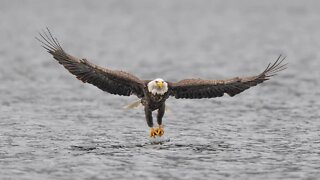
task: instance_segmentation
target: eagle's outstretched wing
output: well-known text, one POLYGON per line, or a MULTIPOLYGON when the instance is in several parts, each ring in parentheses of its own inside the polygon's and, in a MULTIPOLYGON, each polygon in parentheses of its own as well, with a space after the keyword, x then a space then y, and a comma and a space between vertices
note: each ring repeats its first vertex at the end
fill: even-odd
POLYGON ((285 69, 287 64, 282 64, 285 58, 280 55, 277 59, 272 65, 271 62, 263 72, 256 76, 246 77, 236 77, 231 79, 223 80, 214 80, 192 79, 185 79, 180 81, 176 83, 170 83, 171 95, 177 98, 184 98, 193 99, 208 98, 221 97, 225 93, 231 96, 238 94, 249 88, 261 83, 267 80, 272 76, 281 71, 285 69))
POLYGON ((113 70, 105 68, 100 67, 91 63, 85 59, 80 59, 72 56, 66 53, 62 48, 57 39, 53 37, 49 29, 47 27, 47 32, 39 33, 41 38, 35 38, 41 42, 43 47, 61 64, 71 73, 75 75, 78 79, 86 83, 92 84, 96 86, 102 90, 113 94, 127 96, 134 94, 140 97, 144 97, 144 82, 138 78, 128 73, 123 71, 113 70))

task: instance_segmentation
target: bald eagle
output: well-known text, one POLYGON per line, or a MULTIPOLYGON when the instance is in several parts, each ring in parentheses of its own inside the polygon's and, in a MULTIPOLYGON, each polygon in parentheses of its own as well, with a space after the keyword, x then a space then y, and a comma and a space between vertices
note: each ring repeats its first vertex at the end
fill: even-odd
POLYGON ((195 99, 220 97, 226 94, 232 97, 251 87, 255 86, 267 80, 281 71, 288 67, 283 62, 286 58, 280 55, 274 63, 269 63, 265 70, 256 76, 242 77, 236 77, 231 79, 223 80, 186 79, 176 82, 169 82, 159 78, 152 80, 142 80, 131 74, 123 71, 109 69, 98 66, 88 61, 87 59, 74 57, 65 52, 56 38, 55 39, 49 29, 47 27, 47 31, 43 31, 43 33, 39 33, 40 37, 36 39, 42 43, 42 47, 46 49, 53 57, 56 60, 66 68, 70 73, 74 75, 80 80, 85 83, 89 83, 97 87, 102 90, 115 95, 126 96, 135 95, 140 99, 140 103, 144 106, 145 116, 147 124, 150 128, 150 137, 162 136, 164 132, 162 121, 165 111, 165 103, 168 98, 172 96, 178 99, 195 99), (158 110, 157 121, 158 126, 154 126, 153 122, 152 111, 158 110))

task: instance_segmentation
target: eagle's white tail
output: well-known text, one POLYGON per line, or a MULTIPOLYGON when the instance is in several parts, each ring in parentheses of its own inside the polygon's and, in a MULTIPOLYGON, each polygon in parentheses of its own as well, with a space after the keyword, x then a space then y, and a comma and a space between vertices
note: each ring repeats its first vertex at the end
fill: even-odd
POLYGON ((141 101, 142 100, 138 100, 126 106, 123 107, 126 109, 132 109, 137 108, 142 106, 141 101))
POLYGON ((166 105, 165 108, 165 112, 171 113, 172 111, 172 109, 170 107, 166 105))

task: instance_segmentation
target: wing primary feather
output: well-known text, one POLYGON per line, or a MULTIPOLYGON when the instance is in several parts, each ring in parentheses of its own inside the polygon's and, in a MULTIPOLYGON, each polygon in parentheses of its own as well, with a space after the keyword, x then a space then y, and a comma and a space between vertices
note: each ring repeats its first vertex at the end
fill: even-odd
POLYGON ((261 74, 263 74, 267 72, 271 65, 271 63, 269 63, 267 67, 265 69, 261 74))
POLYGON ((59 49, 63 51, 62 47, 61 47, 60 43, 56 37, 55 40, 56 41, 59 48, 59 49))
POLYGON ((52 50, 50 51, 54 51, 55 49, 53 45, 40 33, 39 34, 42 38, 43 40, 40 39, 36 37, 37 40, 50 49, 52 50), (46 42, 47 43, 44 42, 45 40, 46 42))
POLYGON ((278 72, 283 70, 287 68, 288 63, 284 64, 280 65, 279 63, 279 66, 274 68, 272 71, 273 72, 278 72))
POLYGON ((276 66, 282 55, 279 55, 279 57, 277 59, 270 68, 271 69, 272 69, 276 66))
POLYGON ((43 30, 43 33, 46 38, 43 37, 46 41, 47 42, 53 47, 54 47, 55 50, 56 48, 56 47, 54 43, 53 41, 52 43, 52 41, 48 34, 43 30))
POLYGON ((43 34, 39 33, 44 40, 50 45, 52 46, 50 47, 54 47, 54 43, 53 45, 52 43, 46 32, 43 30, 42 29, 42 33, 43 34))
MULTIPOLYGON (((274 76, 281 71, 286 70, 284 69, 288 69, 287 68, 288 63, 282 64, 282 63, 286 58, 287 57, 283 57, 279 62, 275 63, 275 65, 270 68, 265 72, 261 75, 264 75, 266 77, 270 77, 274 76)), ((278 57, 278 59, 277 62, 279 59, 278 57)))
MULTIPOLYGON (((47 26, 46 28, 52 41, 56 46, 54 47, 59 47, 59 46, 52 34, 49 28, 47 26)), ((60 48, 60 50, 61 50, 61 49, 60 48)))
POLYGON ((266 71, 264 71, 259 75, 261 76, 262 74, 262 76, 269 72, 270 71, 274 68, 274 65, 275 67, 277 63, 281 57, 281 54, 271 66, 269 65, 272 63, 269 63, 269 64, 265 70, 266 71))
POLYGON ((43 45, 40 46, 42 47, 48 51, 49 51, 51 50, 47 47, 43 45))

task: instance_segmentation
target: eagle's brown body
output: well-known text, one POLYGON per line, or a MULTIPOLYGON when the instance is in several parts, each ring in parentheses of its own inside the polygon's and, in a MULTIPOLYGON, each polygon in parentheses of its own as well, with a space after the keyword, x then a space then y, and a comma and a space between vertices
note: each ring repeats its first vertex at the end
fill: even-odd
POLYGON ((92 64, 87 60, 74 57, 66 53, 62 48, 57 39, 53 37, 48 28, 46 33, 40 34, 41 39, 36 38, 42 43, 44 48, 61 64, 71 73, 75 75, 81 81, 92 84, 102 90, 112 94, 126 96, 135 95, 142 100, 141 102, 145 108, 145 113, 148 126, 153 128, 152 111, 158 110, 157 122, 161 126, 163 117, 165 110, 165 102, 171 95, 178 99, 182 98, 195 99, 220 97, 226 94, 233 96, 242 92, 247 89, 268 80, 272 76, 286 68, 286 64, 281 64, 285 58, 280 57, 272 64, 270 63, 264 71, 256 76, 242 77, 236 77, 231 79, 223 80, 186 79, 175 83, 169 82, 165 82, 167 85, 165 93, 157 94, 152 93, 148 88, 149 83, 154 81, 144 81, 129 73, 122 71, 108 69, 92 64))
POLYGON ((151 93, 146 91, 147 92, 143 98, 142 97, 141 102, 144 107, 145 114, 147 123, 149 127, 153 127, 153 124, 152 111, 158 110, 157 118, 157 122, 160 126, 162 123, 162 119, 164 115, 165 111, 165 102, 169 97, 170 96, 168 92, 163 95, 159 95, 157 94, 155 95, 151 93))
POLYGON ((157 95, 159 94, 153 95, 154 94, 147 92, 149 93, 146 93, 144 97, 141 99, 141 103, 146 107, 152 111, 156 110, 161 107, 164 102, 165 104, 165 102, 170 96, 170 94, 168 92, 163 95, 157 95))

